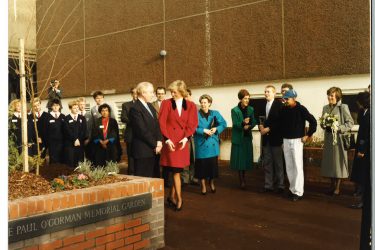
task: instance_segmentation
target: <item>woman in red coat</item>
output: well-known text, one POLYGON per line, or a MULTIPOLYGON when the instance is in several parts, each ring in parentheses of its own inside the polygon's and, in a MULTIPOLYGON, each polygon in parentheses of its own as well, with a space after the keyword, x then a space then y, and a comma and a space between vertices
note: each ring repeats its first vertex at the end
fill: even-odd
POLYGON ((173 185, 171 189, 170 196, 167 198, 168 204, 173 205, 177 211, 180 211, 182 207, 181 186, 181 181, 180 174, 183 170, 183 168, 190 165, 190 155, 188 141, 195 131, 198 124, 198 118, 196 106, 194 103, 183 98, 187 96, 186 85, 183 81, 177 80, 170 84, 169 88, 172 98, 163 101, 160 109, 159 118, 160 129, 164 138, 164 143, 161 154, 160 165, 173 173, 173 185))

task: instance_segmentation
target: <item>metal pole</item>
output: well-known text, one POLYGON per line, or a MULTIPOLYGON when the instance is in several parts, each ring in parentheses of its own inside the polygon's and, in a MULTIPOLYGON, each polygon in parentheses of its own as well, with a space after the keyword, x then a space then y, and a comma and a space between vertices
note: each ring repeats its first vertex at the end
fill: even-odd
POLYGON ((24 39, 19 39, 19 46, 20 50, 19 57, 19 63, 20 79, 21 101, 21 120, 22 142, 22 153, 23 159, 22 159, 24 170, 24 172, 29 172, 28 157, 28 152, 27 131, 27 111, 26 106, 27 108, 26 95, 26 91, 25 70, 24 47, 24 39))

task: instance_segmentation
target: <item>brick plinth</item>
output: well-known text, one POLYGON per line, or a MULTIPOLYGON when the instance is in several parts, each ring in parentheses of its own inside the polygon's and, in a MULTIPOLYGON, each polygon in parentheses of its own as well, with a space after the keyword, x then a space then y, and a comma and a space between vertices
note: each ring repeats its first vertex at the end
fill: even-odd
POLYGON ((152 205, 151 209, 124 216, 112 218, 94 223, 62 230, 57 232, 49 233, 29 239, 23 240, 9 244, 9 249, 31 249, 35 250, 54 249, 78 249, 76 250, 88 249, 156 249, 164 247, 164 180, 129 176, 132 180, 126 182, 122 182, 82 189, 32 197, 10 201, 8 205, 8 217, 10 221, 47 213, 51 213, 73 208, 115 200, 121 198, 134 196, 147 193, 152 193, 152 205))

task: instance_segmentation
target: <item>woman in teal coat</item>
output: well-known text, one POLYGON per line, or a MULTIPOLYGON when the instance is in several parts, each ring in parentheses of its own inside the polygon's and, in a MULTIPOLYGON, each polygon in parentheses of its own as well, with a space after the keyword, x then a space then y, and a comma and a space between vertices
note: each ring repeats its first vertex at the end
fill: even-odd
POLYGON ((199 99, 202 108, 198 112, 198 126, 194 135, 195 153, 195 172, 194 177, 201 181, 201 192, 204 196, 207 192, 205 179, 208 179, 212 194, 213 193, 217 192, 214 183, 214 178, 218 178, 218 166, 219 144, 219 135, 227 126, 226 122, 219 112, 214 110, 209 109, 212 103, 212 97, 204 93, 199 99))
POLYGON ((253 107, 249 106, 250 97, 250 93, 245 89, 241 89, 238 94, 238 97, 240 101, 236 107, 231 110, 232 126, 232 141, 230 163, 230 168, 239 172, 240 187, 244 189, 246 185, 245 180, 245 171, 251 169, 253 164, 253 156, 252 133, 252 128, 256 126, 256 121, 254 117, 254 111, 253 107))

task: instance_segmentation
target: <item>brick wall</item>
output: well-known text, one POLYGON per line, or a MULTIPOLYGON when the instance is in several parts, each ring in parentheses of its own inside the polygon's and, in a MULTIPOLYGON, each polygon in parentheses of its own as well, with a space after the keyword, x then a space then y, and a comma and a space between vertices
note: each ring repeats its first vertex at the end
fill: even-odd
POLYGON ((79 250, 86 249, 156 249, 164 247, 164 188, 162 179, 141 178, 131 176, 132 180, 127 182, 116 183, 82 189, 32 197, 10 201, 8 205, 9 220, 13 220, 46 213, 93 204, 146 193, 152 193, 152 208, 144 211, 125 216, 113 218, 82 226, 67 229, 16 242, 9 245, 9 249, 27 249, 31 250, 58 249, 75 249, 79 250))

